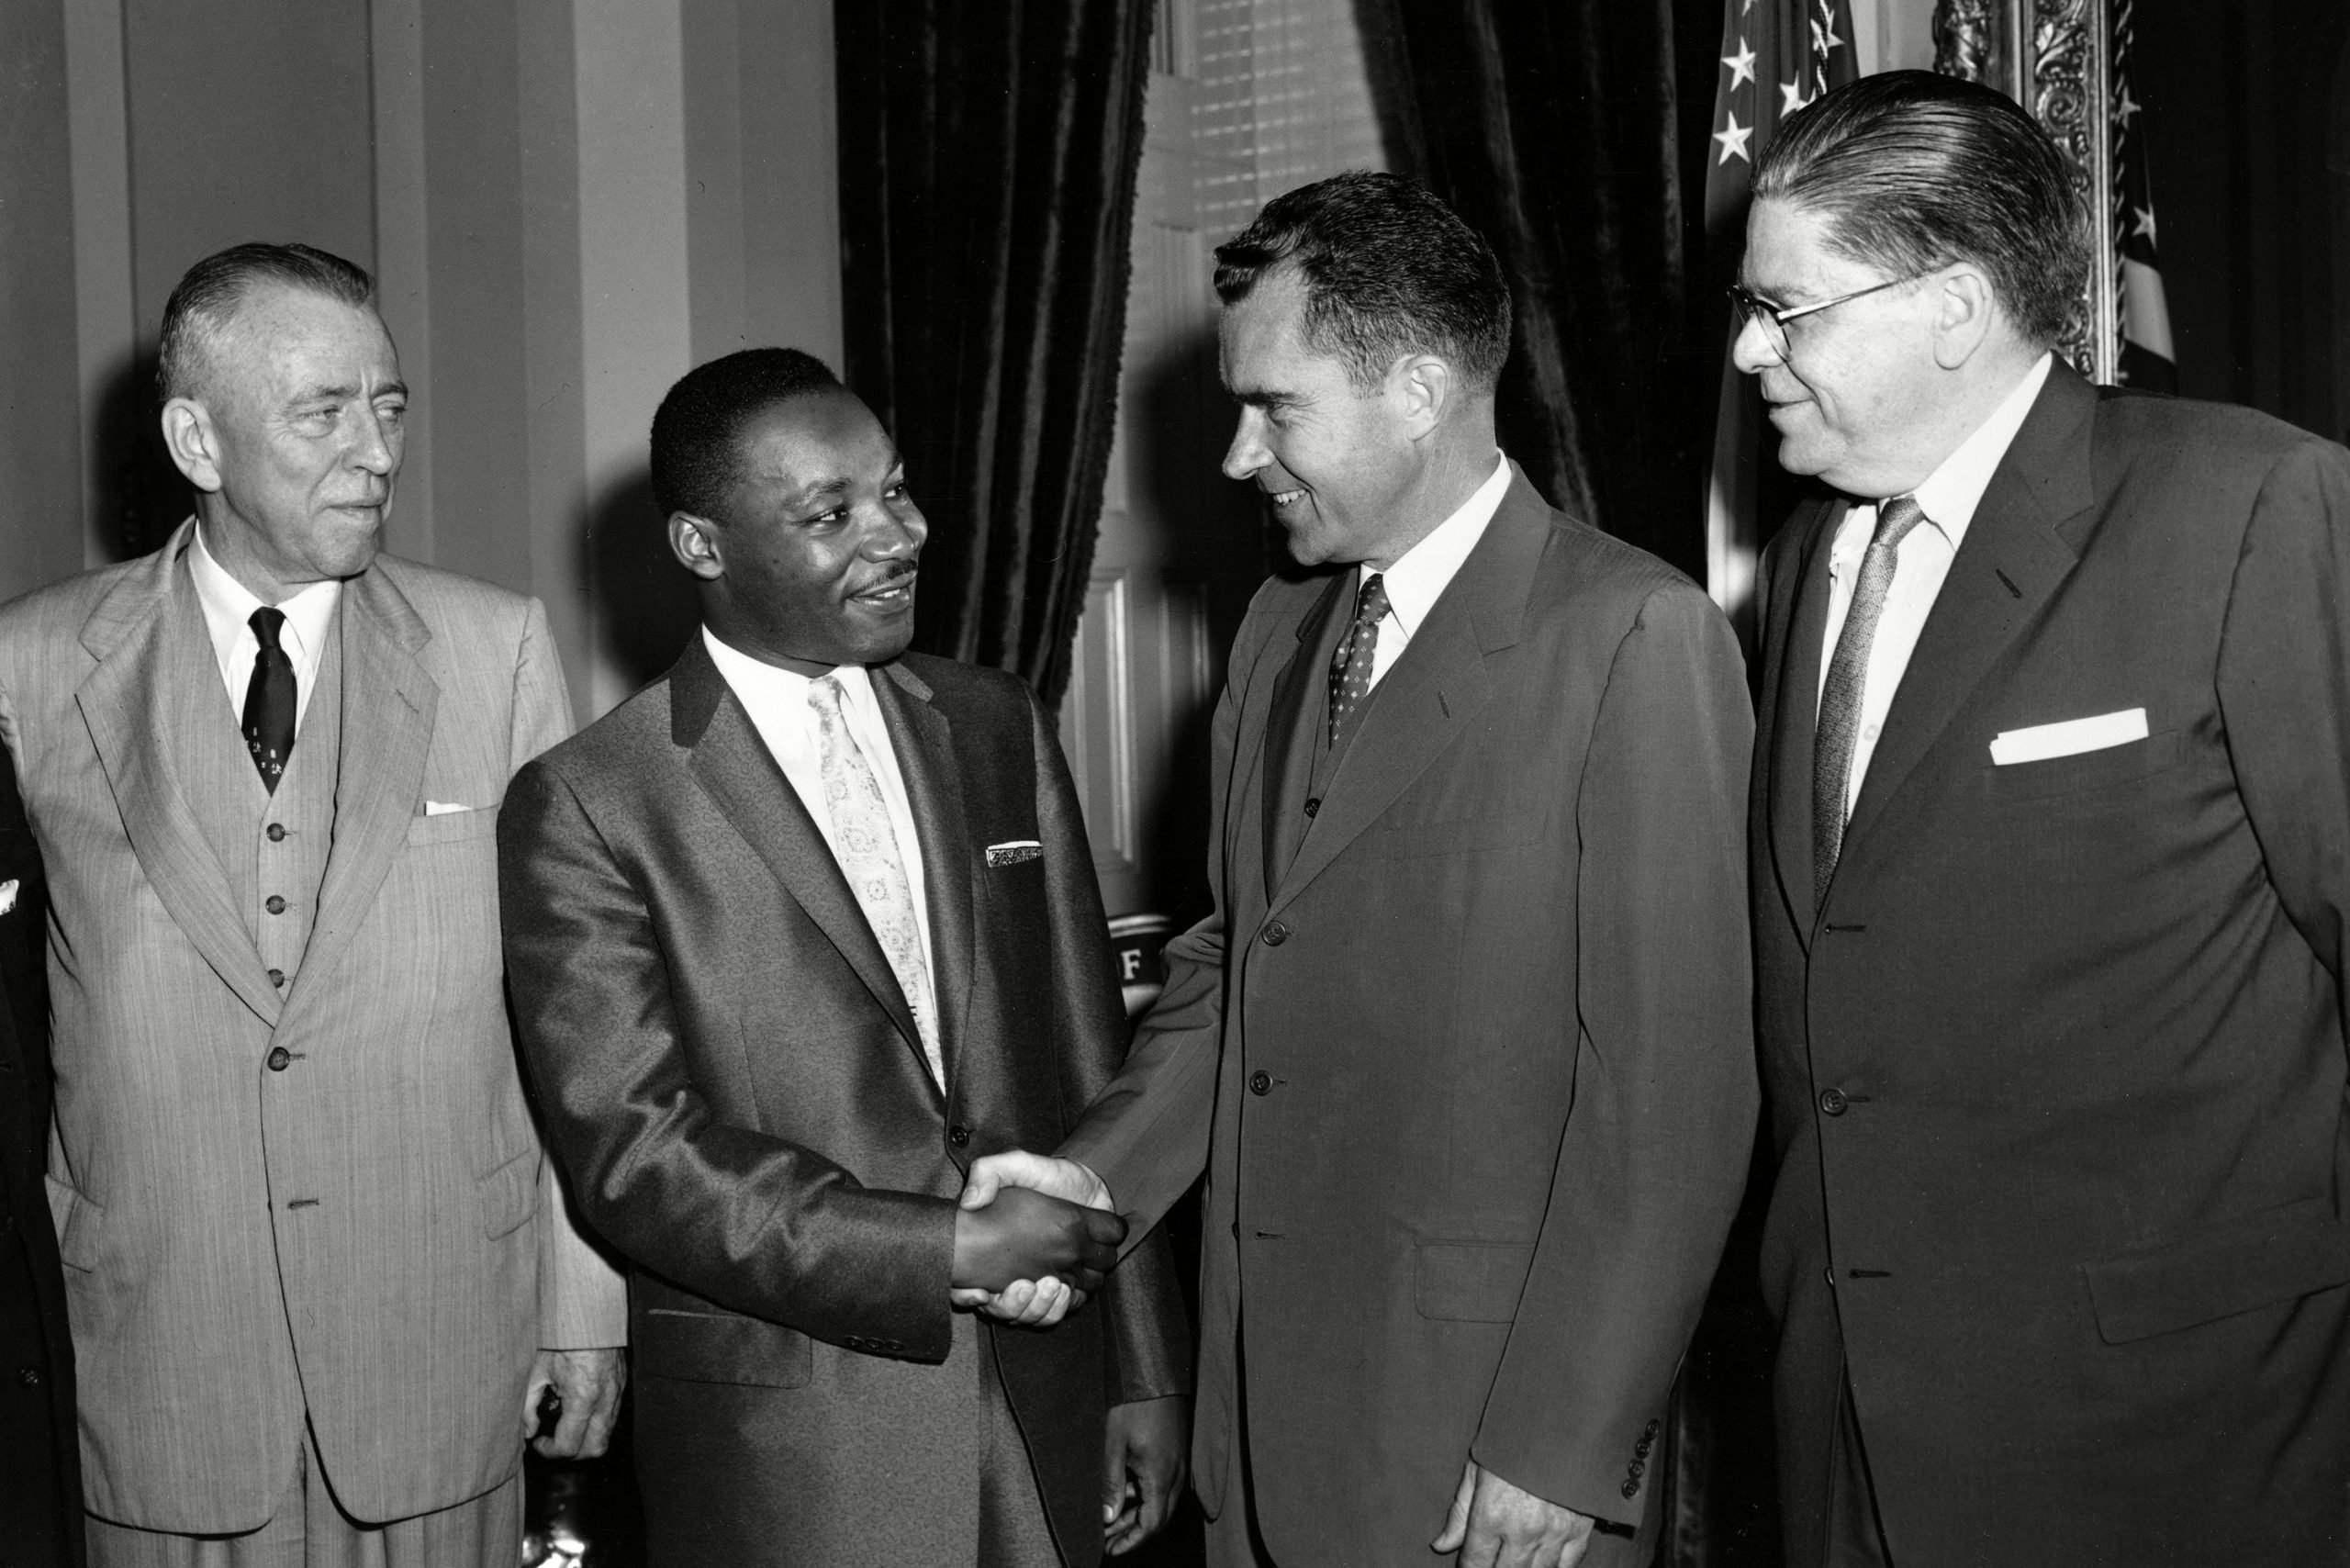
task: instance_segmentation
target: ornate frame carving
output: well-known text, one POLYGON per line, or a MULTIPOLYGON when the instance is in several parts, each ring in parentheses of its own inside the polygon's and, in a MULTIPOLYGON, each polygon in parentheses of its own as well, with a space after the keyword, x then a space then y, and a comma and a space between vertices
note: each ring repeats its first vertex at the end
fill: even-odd
POLYGON ((2031 110, 2069 161, 2091 230, 2091 266, 2080 306, 2056 349, 2094 381, 2112 382, 2119 374, 2120 255, 2115 235, 2119 174, 2112 152, 2112 23, 2110 0, 1938 0, 1933 18, 1937 71, 1998 87, 2031 110))

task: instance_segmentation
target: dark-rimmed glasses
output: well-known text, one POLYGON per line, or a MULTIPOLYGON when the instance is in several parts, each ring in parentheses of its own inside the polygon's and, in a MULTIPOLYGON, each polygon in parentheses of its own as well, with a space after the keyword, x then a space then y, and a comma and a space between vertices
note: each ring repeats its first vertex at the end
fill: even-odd
POLYGON ((1731 285, 1727 291, 1738 313, 1740 330, 1750 321, 1759 326, 1774 358, 1785 363, 1791 353, 1791 339, 1785 324, 1794 319, 1820 312, 1861 297, 1914 281, 1926 274, 1915 274, 1856 290, 1820 302, 1785 308, 1739 285, 1731 285))

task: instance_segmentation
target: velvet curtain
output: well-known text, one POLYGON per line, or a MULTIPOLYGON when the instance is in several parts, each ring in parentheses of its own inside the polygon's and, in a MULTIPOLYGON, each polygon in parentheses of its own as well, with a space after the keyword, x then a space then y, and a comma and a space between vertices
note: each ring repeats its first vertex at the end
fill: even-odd
POLYGON ((1359 0, 1390 147, 1404 168, 1420 176, 1490 240, 1511 283, 1516 323, 1497 409, 1502 443, 1552 502, 1703 577, 1705 555, 1702 486, 1707 353, 1691 352, 1693 235, 1683 199, 1688 173, 1678 88, 1688 29, 1677 34, 1673 0, 1359 0))
POLYGON ((1015 671, 1055 704, 1068 680, 1071 644, 1085 592, 1115 414, 1152 16, 1152 0, 836 0, 845 380, 874 409, 905 454, 911 487, 932 524, 917 610, 917 648, 1015 671))

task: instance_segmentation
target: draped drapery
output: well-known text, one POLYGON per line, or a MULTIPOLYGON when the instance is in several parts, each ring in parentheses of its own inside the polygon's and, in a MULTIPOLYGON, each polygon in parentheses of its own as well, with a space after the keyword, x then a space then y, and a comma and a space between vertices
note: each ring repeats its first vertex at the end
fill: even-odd
POLYGON ((1703 577, 1701 356, 1689 354, 1691 236, 1684 211, 1676 30, 1671 0, 1360 0, 1384 121, 1397 158, 1489 239, 1511 284, 1516 322, 1497 408, 1502 443, 1552 501, 1703 577))
POLYGON ((1151 0, 836 0, 845 380, 874 409, 905 454, 911 488, 932 523, 917 610, 917 648, 1018 672, 1051 704, 1067 683, 1074 629, 1083 603, 1114 422, 1152 14, 1151 0))

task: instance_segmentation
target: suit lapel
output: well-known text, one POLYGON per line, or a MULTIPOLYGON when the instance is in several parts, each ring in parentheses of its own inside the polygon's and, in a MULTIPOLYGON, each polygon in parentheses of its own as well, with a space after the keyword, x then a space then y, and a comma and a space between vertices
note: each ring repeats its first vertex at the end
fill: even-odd
POLYGON ((162 738, 173 731, 173 714, 220 696, 202 684, 218 678, 200 622, 189 638, 171 635, 187 630, 173 613, 174 578, 194 528, 189 522, 139 571, 126 577, 94 610, 80 636, 98 664, 75 696, 141 870, 182 933, 224 982, 262 1019, 274 1027, 283 1006, 235 902, 227 875, 178 788, 162 738))
POLYGON ((296 995, 320 989, 332 966, 362 925, 403 845, 420 805, 441 689, 416 656, 431 637, 420 616, 379 567, 347 582, 340 610, 342 700, 333 846, 322 879, 318 916, 295 987, 296 995))
POLYGON ((1785 593, 1793 609, 1779 651, 1779 680, 1774 698, 1769 812, 1774 863, 1795 924, 1807 949, 1816 915, 1812 842, 1812 787, 1818 688, 1830 588, 1829 563, 1836 535, 1851 507, 1835 499, 1819 505, 1796 552, 1785 593))
MULTIPOLYGON (((918 1056, 922 1050, 919 1032, 899 983, 821 833, 696 635, 670 674, 673 742, 689 752, 688 768, 695 779, 785 889, 837 948, 918 1056)), ((924 1058, 922 1077, 931 1077, 924 1058)))
POLYGON ((1494 694, 1487 657, 1516 643, 1530 586, 1550 534, 1549 511, 1522 473, 1516 473, 1502 505, 1404 652, 1376 689, 1292 865, 1281 877, 1268 915, 1291 901, 1373 823, 1463 731, 1494 694))
POLYGON ((948 717, 937 708, 928 685, 901 665, 894 663, 871 670, 868 676, 907 789, 920 846, 931 935, 933 986, 939 1014, 940 1048, 950 1086, 956 1082, 974 973, 973 955, 980 884, 974 868, 961 783, 966 775, 948 717))
POLYGON ((1309 774, 1314 747, 1321 737, 1311 734, 1307 716, 1314 709, 1314 683, 1318 672, 1327 670, 1327 651, 1350 574, 1338 573, 1301 622, 1292 657, 1275 678, 1264 734, 1265 779, 1261 801, 1265 894, 1269 904, 1273 901, 1307 826, 1291 786, 1309 774))
POLYGON ((2096 390, 2059 360, 1985 494, 1923 628, 1890 709, 1846 830, 1843 855, 1847 862, 1866 849, 1873 831, 1916 769, 1998 659, 2077 563, 2077 552, 2058 532, 2060 525, 2091 507, 2095 496, 2089 448, 2096 390))

